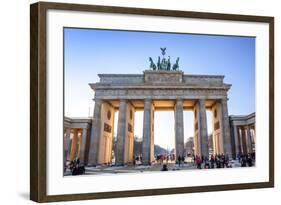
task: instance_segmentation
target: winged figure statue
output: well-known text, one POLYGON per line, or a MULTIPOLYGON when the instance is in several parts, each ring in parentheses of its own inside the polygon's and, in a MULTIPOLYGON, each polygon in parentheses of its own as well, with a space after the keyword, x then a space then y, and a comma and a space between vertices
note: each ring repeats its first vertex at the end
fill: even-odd
POLYGON ((163 57, 166 53, 166 47, 162 48, 160 46, 160 48, 162 52, 163 57))

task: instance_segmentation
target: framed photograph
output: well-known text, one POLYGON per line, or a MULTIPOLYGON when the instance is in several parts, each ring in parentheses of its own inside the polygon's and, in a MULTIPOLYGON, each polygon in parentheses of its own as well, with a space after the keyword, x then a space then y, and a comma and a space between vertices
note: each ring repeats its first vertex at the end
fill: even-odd
POLYGON ((31 5, 30 22, 30 61, 31 65, 30 82, 30 199, 39 202, 44 202, 155 195, 274 187, 274 17, 210 13, 73 4, 39 2, 31 5))

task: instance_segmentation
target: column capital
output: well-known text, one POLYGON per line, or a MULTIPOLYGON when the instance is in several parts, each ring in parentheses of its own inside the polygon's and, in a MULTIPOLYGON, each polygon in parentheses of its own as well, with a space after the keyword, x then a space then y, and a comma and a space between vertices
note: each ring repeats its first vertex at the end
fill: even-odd
POLYGON ((66 134, 69 135, 70 135, 71 131, 71 128, 69 127, 64 128, 66 129, 66 134))
POLYGON ((205 104, 206 100, 204 99, 198 99, 198 102, 200 106, 205 106, 205 104))
POLYGON ((223 98, 220 99, 221 103, 227 103, 228 99, 227 97, 223 98))
POLYGON ((183 105, 183 99, 176 99, 176 101, 175 105, 179 105, 179 106, 183 105))
POLYGON ((95 99, 91 99, 96 103, 94 104, 101 105, 103 101, 103 100, 98 98, 93 98, 95 99))
POLYGON ((152 102, 152 99, 150 98, 146 98, 145 97, 144 102, 148 102, 146 103, 151 102, 152 102))
POLYGON ((120 102, 127 102, 127 99, 123 98, 119 99, 120 102))

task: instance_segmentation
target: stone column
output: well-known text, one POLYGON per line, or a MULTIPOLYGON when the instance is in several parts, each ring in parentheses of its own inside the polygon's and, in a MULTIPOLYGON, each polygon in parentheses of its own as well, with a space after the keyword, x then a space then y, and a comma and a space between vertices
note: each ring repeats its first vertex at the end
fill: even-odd
POLYGON ((201 156, 200 140, 199 138, 198 123, 199 125, 198 121, 199 123, 198 116, 198 103, 196 103, 193 109, 194 115, 194 154, 197 156, 201 156))
POLYGON ((242 147, 243 143, 242 140, 243 142, 242 137, 242 132, 241 127, 237 127, 238 134, 239 146, 239 150, 241 155, 243 152, 243 145, 242 147))
POLYGON ((247 154, 247 143, 246 139, 245 128, 243 127, 241 127, 241 137, 242 141, 241 139, 242 144, 243 154, 247 154))
POLYGON ((94 116, 92 123, 91 134, 90 141, 89 160, 89 165, 97 165, 98 160, 99 146, 100 139, 101 135, 101 114, 102 104, 102 100, 98 99, 95 99, 94 116))
POLYGON ((230 157, 232 157, 231 141, 230 128, 229 121, 228 110, 227 103, 227 99, 222 99, 221 102, 222 119, 223 129, 223 140, 224 154, 226 154, 230 157))
POLYGON ((174 113, 175 119, 175 128, 174 126, 175 132, 175 143, 176 157, 176 161, 178 158, 178 156, 183 156, 184 152, 184 131, 183 114, 183 100, 178 99, 176 102, 175 107, 174 113))
POLYGON ((66 132, 64 138, 64 156, 65 162, 68 158, 69 160, 68 152, 69 154, 70 146, 70 136, 71 130, 70 128, 66 128, 66 132))
POLYGON ((254 145, 256 143, 256 139, 255 126, 252 126, 253 138, 252 138, 254 145))
POLYGON ((216 103, 218 119, 218 130, 219 130, 217 138, 218 138, 218 154, 223 154, 224 152, 224 128, 223 130, 224 125, 223 120, 224 122, 223 117, 222 105, 221 101, 217 101, 216 103))
POLYGON ((152 149, 151 151, 152 138, 151 140, 152 134, 152 103, 151 99, 145 99, 144 102, 143 122, 143 133, 142 152, 142 163, 146 165, 150 165, 152 160, 151 155, 152 149))
POLYGON ((71 129, 70 128, 66 128, 66 132, 64 138, 64 167, 66 164, 66 162, 69 158, 68 154, 69 152, 70 136, 71 129))
POLYGON ((206 111, 205 104, 205 100, 203 99, 199 99, 198 104, 198 134, 200 141, 199 139, 201 150, 201 155, 205 157, 209 157, 208 139, 207 126, 206 111))
POLYGON ((133 164, 134 160, 134 121, 135 109, 132 103, 128 101, 127 104, 127 113, 126 118, 127 116, 126 123, 126 132, 125 137, 126 135, 125 142, 125 156, 124 160, 125 164, 133 164))
POLYGON ((246 127, 247 137, 247 141, 246 139, 247 145, 247 149, 248 153, 251 153, 252 151, 252 141, 251 137, 250 128, 249 126, 246 127))
POLYGON ((80 155, 81 151, 81 146, 82 134, 82 130, 80 129, 78 129, 78 141, 77 146, 78 144, 77 149, 77 159, 78 157, 81 161, 80 155))
POLYGON ((120 100, 119 109, 117 134, 117 146, 115 160, 116 158, 116 165, 124 165, 125 146, 126 130, 127 132, 126 127, 127 107, 127 103, 125 99, 122 99, 120 100))
POLYGON ((82 135, 80 137, 80 160, 81 164, 85 165, 85 160, 86 162, 85 158, 86 158, 85 152, 86 154, 86 150, 87 134, 87 128, 83 128, 82 133, 82 135))
POLYGON ((238 129, 236 125, 233 125, 233 130, 235 145, 235 159, 237 155, 240 151, 239 138, 237 130, 238 129))
POLYGON ((74 130, 73 133, 72 141, 71 146, 70 157, 70 161, 73 161, 75 159, 77 151, 78 136, 78 132, 77 129, 72 129, 74 130))

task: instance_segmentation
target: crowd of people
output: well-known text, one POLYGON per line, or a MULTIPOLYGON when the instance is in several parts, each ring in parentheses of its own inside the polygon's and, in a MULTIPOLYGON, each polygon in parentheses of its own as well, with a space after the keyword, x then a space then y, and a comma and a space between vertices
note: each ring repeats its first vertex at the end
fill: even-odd
POLYGON ((72 175, 80 175, 85 173, 85 168, 84 166, 80 164, 80 160, 79 158, 75 158, 73 161, 69 161, 64 168, 64 172, 67 170, 65 169, 69 169, 72 175))
MULTIPOLYGON (((157 164, 164 165, 170 163, 174 163, 179 167, 184 166, 185 163, 190 162, 199 169, 203 169, 224 168, 232 168, 233 166, 250 167, 254 166, 255 160, 255 153, 243 154, 238 153, 235 159, 230 159, 229 155, 225 154, 213 154, 208 157, 202 156, 197 155, 181 156, 176 157, 175 154, 165 155, 166 154, 156 155, 155 157, 155 161, 157 164)), ((142 165, 142 157, 140 156, 136 156, 134 160, 140 162, 138 163, 134 163, 134 165, 138 164, 142 165)))
MULTIPOLYGON (((233 166, 237 166, 246 167, 250 167, 254 166, 255 162, 255 153, 244 154, 238 153, 233 161, 227 154, 213 154, 208 157, 201 156, 197 155, 181 156, 179 155, 176 159, 175 154, 167 155, 159 155, 155 156, 155 162, 159 164, 163 165, 161 171, 168 171, 167 163, 175 163, 179 168, 184 166, 185 163, 191 162, 198 169, 203 169, 226 168, 232 168, 233 166), (189 159, 186 160, 187 156, 189 159)), ((85 167, 82 165, 80 165, 80 161, 78 157, 72 161, 69 161, 64 168, 64 170, 69 169, 72 175, 77 175, 85 173, 85 167)), ((135 159, 133 165, 142 165, 142 155, 139 156, 135 156, 135 159)))
POLYGON ((175 160, 175 155, 173 154, 168 155, 164 154, 159 154, 161 155, 157 155, 156 154, 155 159, 158 164, 168 163, 171 162, 175 160))
POLYGON ((238 153, 237 156, 237 160, 241 163, 241 167, 252 167, 254 165, 255 159, 255 152, 247 154, 242 154, 238 153))
POLYGON ((194 162, 198 169, 199 169, 206 168, 204 169, 213 168, 230 168, 231 166, 231 164, 229 162, 229 156, 227 155, 221 154, 211 155, 210 157, 198 156, 199 155, 194 156, 194 162))
MULTIPOLYGON (((230 159, 228 155, 220 154, 214 154, 216 155, 212 155, 209 157, 199 156, 197 155, 193 156, 193 160, 194 164, 199 169, 206 168, 204 169, 223 168, 232 168, 233 166, 233 162, 235 161, 230 161, 230 159)), ((254 166, 255 158, 255 153, 250 153, 248 154, 238 154, 236 158, 240 164, 241 167, 250 167, 254 166)))

